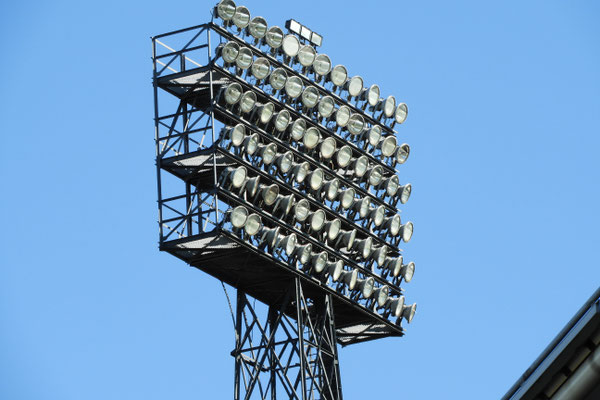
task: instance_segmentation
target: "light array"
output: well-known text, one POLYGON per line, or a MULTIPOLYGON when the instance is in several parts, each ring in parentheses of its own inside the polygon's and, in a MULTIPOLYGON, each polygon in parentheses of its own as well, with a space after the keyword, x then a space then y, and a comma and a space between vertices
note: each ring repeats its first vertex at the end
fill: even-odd
MULTIPOLYGON (((406 121, 407 107, 392 96, 382 98, 378 84, 365 87, 361 76, 350 77, 344 65, 333 66, 328 55, 318 53, 313 46, 318 43, 303 44, 294 34, 286 34, 277 26, 268 26, 264 17, 251 17, 247 7, 237 5, 231 0, 223 0, 215 7, 215 16, 220 20, 224 34, 216 50, 216 69, 226 82, 216 93, 217 111, 227 123, 221 132, 219 146, 236 160, 236 165, 222 169, 218 183, 226 192, 231 208, 226 210, 223 225, 249 244, 292 267, 319 280, 340 294, 385 318, 412 321, 417 304, 407 305, 399 283, 412 280, 415 266, 413 262, 405 263, 398 245, 411 239, 414 224, 402 221, 396 206, 408 202, 412 185, 401 184, 394 168, 406 161, 410 153, 410 146, 398 143, 393 127, 406 121)), ((302 26, 291 20, 286 26, 294 33, 302 35, 302 26)))

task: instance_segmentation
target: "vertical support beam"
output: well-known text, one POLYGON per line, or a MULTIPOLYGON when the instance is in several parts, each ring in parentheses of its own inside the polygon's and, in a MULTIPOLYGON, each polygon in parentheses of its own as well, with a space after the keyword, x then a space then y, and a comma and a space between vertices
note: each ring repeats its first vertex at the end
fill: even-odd
POLYGON ((156 38, 152 38, 152 49, 153 71, 153 81, 154 103, 155 140, 156 154, 157 183, 158 201, 158 212, 159 234, 159 243, 162 244, 164 235, 163 234, 162 200, 161 170, 160 148, 159 137, 160 139, 159 118, 158 93, 157 75, 156 46, 156 38))

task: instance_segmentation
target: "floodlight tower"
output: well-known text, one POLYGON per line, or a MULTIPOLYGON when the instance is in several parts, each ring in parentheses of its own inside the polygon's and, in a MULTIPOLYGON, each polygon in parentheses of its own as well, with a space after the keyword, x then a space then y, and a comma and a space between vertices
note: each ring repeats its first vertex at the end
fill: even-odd
POLYGON ((160 248, 237 289, 234 312, 230 300, 235 329, 235 373, 234 398, 342 399, 337 344, 346 345, 384 337, 404 335, 401 320, 412 321, 417 305, 407 305, 400 284, 412 280, 415 264, 404 261, 400 243, 410 241, 414 224, 402 221, 397 207, 409 199, 412 186, 400 182, 395 170, 409 158, 410 146, 398 142, 395 127, 405 121, 408 107, 391 96, 382 99, 378 84, 366 87, 361 76, 349 76, 346 66, 333 64, 327 55, 317 51, 324 38, 293 19, 286 22, 287 33, 230 0, 221 0, 214 9, 212 22, 152 37, 160 248))

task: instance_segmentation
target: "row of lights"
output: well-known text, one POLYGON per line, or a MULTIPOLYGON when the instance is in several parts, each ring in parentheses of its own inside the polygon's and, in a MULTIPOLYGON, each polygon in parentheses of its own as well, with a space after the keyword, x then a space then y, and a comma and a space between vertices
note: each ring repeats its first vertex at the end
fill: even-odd
POLYGON ((332 68, 332 62, 326 54, 318 54, 312 45, 302 45, 297 36, 291 34, 285 35, 281 28, 275 26, 268 28, 266 21, 263 17, 255 17, 251 19, 248 9, 243 6, 236 7, 234 2, 230 0, 223 0, 217 5, 216 14, 223 22, 224 26, 235 26, 248 37, 253 37, 255 45, 266 45, 273 56, 281 56, 286 63, 298 66, 303 74, 310 72, 314 73, 315 80, 319 82, 323 79, 332 84, 332 91, 346 92, 349 100, 354 100, 358 106, 364 110, 368 108, 375 115, 378 111, 377 119, 393 119, 393 123, 402 123, 406 118, 408 109, 405 104, 396 105, 396 100, 394 96, 389 96, 385 99, 380 98, 380 87, 375 84, 365 89, 363 80, 359 75, 349 78, 347 70, 342 64, 332 68))
MULTIPOLYGON (((374 310, 379 309, 384 310, 384 318, 392 315, 398 318, 404 318, 410 323, 416 310, 416 304, 408 306, 404 302, 404 296, 394 297, 389 296, 390 289, 388 285, 375 286, 374 277, 358 278, 359 269, 345 270, 343 260, 330 261, 326 251, 314 252, 311 243, 300 244, 295 233, 286 235, 280 234, 280 227, 270 228, 264 226, 259 215, 255 213, 250 214, 247 208, 243 206, 237 206, 230 210, 228 218, 235 232, 244 233, 248 236, 257 238, 258 244, 274 250, 285 252, 289 259, 299 263, 298 267, 336 282, 351 292, 358 293, 366 300, 372 299, 372 306, 374 310)), ((392 275, 403 278, 407 283, 411 280, 414 273, 414 263, 404 264, 401 257, 387 260, 384 266, 392 275)))

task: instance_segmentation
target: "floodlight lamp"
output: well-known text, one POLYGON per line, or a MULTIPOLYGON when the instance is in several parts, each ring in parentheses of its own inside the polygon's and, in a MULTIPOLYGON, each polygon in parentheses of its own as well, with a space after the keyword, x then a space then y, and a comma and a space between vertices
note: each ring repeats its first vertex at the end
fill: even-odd
POLYGON ((402 164, 406 161, 409 156, 410 152, 410 148, 408 144, 404 143, 397 147, 396 154, 396 162, 400 164, 402 164))
POLYGON ((384 157, 389 157, 393 155, 396 150, 396 143, 397 143, 396 139, 394 135, 389 135, 381 140, 378 146, 380 148, 381 152, 384 157))
POLYGON ((382 245, 381 247, 375 248, 375 249, 372 254, 372 258, 379 266, 383 266, 383 265, 386 260, 389 249, 387 245, 382 245))
POLYGON ((261 123, 266 125, 271 119, 274 113, 274 104, 270 102, 260 106, 258 111, 259 119, 261 123))
POLYGON ((245 225, 248 217, 249 213, 246 207, 242 206, 237 206, 230 211, 230 220, 234 228, 240 229, 245 225))
POLYGON ((359 95, 362 91, 363 89, 363 79, 359 76, 355 76, 351 78, 350 79, 346 85, 346 90, 347 90, 350 97, 355 97, 359 95))
POLYGON ((248 136, 244 139, 242 144, 244 149, 245 153, 249 155, 253 155, 256 151, 258 147, 259 142, 259 138, 258 134, 254 133, 254 134, 248 136))
POLYGON ((259 152, 258 154, 262 160, 263 164, 265 165, 269 165, 274 161, 275 157, 277 154, 277 147, 275 143, 270 143, 266 145, 259 145, 259 152))
POLYGON ((378 186, 381 182, 383 178, 383 169, 381 166, 377 165, 368 171, 368 181, 371 186, 378 186))
POLYGON ((246 136, 245 133, 245 128, 243 124, 238 124, 233 127, 229 128, 226 132, 226 136, 230 139, 233 146, 236 147, 240 146, 246 136))
POLYGON ((302 93, 301 99, 303 104, 306 108, 312 108, 316 106, 319 100, 319 95, 318 91, 315 87, 311 86, 307 87, 306 87, 302 93))
POLYGON ((379 143, 381 139, 381 127, 378 125, 373 125, 369 130, 367 134, 367 138, 368 142, 371 146, 376 147, 379 143))
POLYGON ((389 296, 389 286, 387 285, 383 285, 373 291, 373 296, 376 302, 378 307, 383 307, 385 304, 389 296))
POLYGON ((351 135, 356 136, 362 133, 364 129, 365 125, 365 123, 364 119, 360 114, 356 113, 352 114, 348 121, 347 128, 351 135))
POLYGON ((410 262, 407 264, 402 266, 400 270, 400 274, 401 274, 405 282, 408 283, 411 281, 414 275, 415 269, 415 264, 414 262, 410 262))
POLYGON ((341 228, 341 220, 337 218, 335 219, 326 223, 324 228, 327 235, 327 238, 331 241, 335 240, 338 236, 340 232, 341 228))
POLYGON ((306 131, 302 140, 305 147, 309 150, 311 150, 315 148, 318 144, 321 138, 321 137, 320 133, 318 129, 314 127, 309 127, 306 131))
POLYGON ((278 170, 282 173, 287 173, 292 167, 294 161, 294 157, 292 152, 291 151, 287 151, 286 153, 280 154, 276 157, 276 162, 275 160, 278 170))
POLYGON ((303 67, 310 67, 313 63, 316 57, 316 52, 314 48, 309 45, 305 45, 300 48, 300 49, 298 53, 298 60, 303 67))
POLYGON ((295 250, 293 255, 297 256, 301 264, 305 264, 310 260, 312 252, 312 244, 309 243, 305 245, 297 245, 295 250))
POLYGON ((315 253, 311 258, 311 263, 313 266, 316 273, 319 273, 323 271, 326 265, 327 261, 327 254, 324 250, 316 255, 315 253))
POLYGON ((321 168, 317 168, 311 172, 307 176, 310 188, 315 191, 319 190, 323 185, 324 177, 324 173, 322 169, 321 168))
POLYGON ((239 53, 240 46, 235 42, 228 42, 220 47, 220 52, 221 56, 226 64, 231 64, 235 62, 239 53))
POLYGON ((261 186, 261 195, 263 199, 265 205, 270 206, 274 204, 277 199, 279 195, 279 188, 277 184, 271 184, 273 185, 265 186, 261 186))
POLYGON ((265 35, 267 31, 267 21, 262 17, 258 16, 251 19, 248 28, 250 35, 256 39, 262 39, 265 35))
POLYGON ((392 175, 392 176, 382 181, 383 182, 379 185, 384 187, 386 195, 392 197, 396 194, 399 187, 399 179, 397 175, 392 175))
POLYGON ((348 77, 348 73, 346 67, 342 65, 336 65, 331 71, 329 75, 329 79, 333 84, 333 85, 337 87, 341 87, 345 85, 346 82, 348 77))
POLYGON ((400 202, 401 204, 405 204, 409 199, 412 191, 412 186, 410 183, 399 187, 399 196, 400 202))
POLYGON ((373 277, 369 277, 365 279, 359 279, 357 280, 357 284, 354 289, 361 291, 362 296, 366 299, 367 299, 371 297, 374 291, 374 279, 373 277))
POLYGON ((321 118, 329 118, 333 113, 335 109, 335 102, 331 96, 323 96, 319 102, 318 107, 318 112, 321 118))
POLYGON ((312 31, 308 28, 306 26, 302 26, 301 28, 300 35, 305 39, 309 40, 311 36, 312 31))
POLYGON ((303 162, 300 164, 295 165, 292 170, 292 175, 293 175, 297 183, 301 183, 303 182, 310 171, 310 164, 307 162, 303 162))
POLYGON ((296 247, 297 243, 297 238, 295 233, 286 236, 281 239, 278 244, 278 247, 283 248, 285 252, 288 256, 292 255, 296 247))
POLYGON ((284 34, 282 30, 277 26, 273 26, 267 30, 265 37, 266 43, 273 49, 278 49, 282 45, 284 34))
POLYGON ((249 69, 253 62, 253 54, 251 50, 249 48, 245 47, 241 47, 238 55, 235 62, 237 67, 243 70, 249 69))
POLYGON ((326 220, 326 216, 324 211, 322 210, 317 210, 317 211, 313 213, 310 219, 310 227, 313 232, 317 232, 321 230, 325 224, 326 220))
POLYGON ((394 116, 396 105, 396 101, 394 97, 395 96, 388 96, 384 102, 383 107, 384 115, 389 118, 390 118, 394 116))
POLYGON ((405 103, 400 103, 396 108, 394 115, 395 121, 396 123, 401 124, 406 120, 408 111, 407 106, 405 103))
POLYGON ((400 233, 401 237, 404 242, 409 242, 412 236, 414 227, 412 222, 407 222, 407 223, 401 226, 400 229, 400 233))
POLYGON ((334 282, 338 281, 342 273, 344 264, 342 260, 339 260, 335 262, 328 262, 326 263, 325 272, 331 277, 334 282))
POLYGON ((382 205, 379 206, 371 210, 370 215, 371 219, 376 227, 380 226, 383 222, 385 218, 385 214, 386 208, 382 205))
POLYGON ((289 111, 285 110, 279 111, 275 117, 275 124, 274 122, 275 129, 279 132, 284 132, 287 128, 289 125, 291 121, 291 116, 289 112, 289 111))
POLYGON ((379 103, 380 99, 380 89, 378 85, 374 84, 370 86, 370 87, 366 92, 366 98, 369 105, 374 107, 375 106, 379 103))
POLYGON ((247 234, 251 236, 258 234, 261 229, 262 225, 261 219, 259 215, 257 214, 253 214, 249 215, 244 226, 244 229, 247 234))
POLYGON ((353 229, 349 231, 340 230, 336 244, 336 246, 340 246, 344 248, 348 251, 351 251, 354 245, 356 237, 357 231, 353 229))
POLYGON ((294 207, 294 215, 296 219, 297 220, 301 222, 305 221, 307 219, 310 212, 310 208, 309 203, 306 199, 302 199, 296 203, 294 207))
POLYGON ((337 198, 339 191, 340 186, 340 182, 339 179, 335 178, 330 181, 326 183, 323 187, 326 197, 328 200, 333 201, 337 198))
POLYGON ((280 67, 281 68, 277 68, 270 74, 269 79, 269 83, 273 89, 277 91, 283 89, 285 86, 287 78, 287 75, 284 69, 280 67))
POLYGON ((293 195, 291 193, 290 195, 284 196, 279 196, 279 197, 276 204, 274 208, 276 212, 276 210, 281 209, 283 212, 283 216, 287 216, 292 209, 295 203, 295 199, 293 195))
POLYGON ((366 197, 359 200, 354 203, 353 208, 356 211, 358 211, 360 218, 365 218, 369 213, 371 211, 370 208, 371 201, 369 197, 366 197))
POLYGON ((258 190, 259 186, 259 176, 257 176, 253 178, 249 178, 246 182, 244 186, 245 191, 248 196, 252 198, 255 196, 258 190))
POLYGON ((300 118, 301 119, 297 119, 292 123, 291 128, 290 137, 295 141, 300 141, 303 137, 306 130, 306 122, 305 120, 300 118))
POLYGON ((342 208, 347 210, 348 209, 354 205, 356 193, 354 189, 353 188, 349 188, 341 192, 340 199, 340 204, 342 208))
POLYGON ((320 147, 320 154, 323 159, 329 159, 332 157, 336 150, 336 142, 334 138, 332 137, 328 137, 321 142, 320 147))
POLYGON ((348 166, 352 158, 352 150, 350 146, 346 145, 344 145, 337 151, 336 156, 336 161, 338 166, 342 168, 344 168, 348 166))
POLYGON ((357 282, 358 277, 358 273, 357 269, 353 269, 352 271, 343 271, 340 273, 340 277, 339 281, 343 283, 347 286, 349 290, 354 290, 355 287, 357 282))
POLYGON ((242 88, 240 84, 236 82, 237 83, 232 83, 226 86, 224 90, 224 96, 225 102, 229 105, 233 105, 237 103, 240 99, 242 95, 242 88))
POLYGON ((368 159, 366 156, 363 155, 354 160, 353 169, 355 175, 360 178, 360 177, 364 176, 367 171, 369 166, 368 159))
POLYGON ((250 13, 248 9, 244 6, 240 6, 236 7, 235 13, 233 17, 233 22, 240 30, 246 28, 248 25, 250 21, 250 13))
POLYGON ((299 97, 303 90, 304 89, 302 81, 299 77, 295 76, 291 76, 287 81, 285 85, 285 91, 287 95, 291 98, 295 99, 295 98, 299 97))
POLYGON ((270 64, 268 60, 264 57, 258 57, 252 65, 251 70, 252 75, 259 81, 263 80, 269 75, 270 71, 270 64))
POLYGON ((368 258, 372 252, 373 248, 373 240, 370 236, 365 239, 355 240, 354 245, 354 249, 357 250, 362 257, 364 259, 368 259, 368 258))
POLYGON ((398 235, 401 227, 401 217, 397 214, 395 214, 395 215, 391 217, 386 219, 384 226, 388 229, 389 234, 394 237, 398 235))
POLYGON ((244 184, 246 180, 247 175, 247 171, 245 167, 240 166, 238 167, 229 167, 224 170, 223 173, 230 181, 233 187, 237 189, 241 188, 244 184))
POLYGON ((240 100, 240 111, 244 113, 248 113, 253 110, 257 100, 257 96, 256 95, 253 91, 246 91, 242 96, 240 100))
POLYGON ((404 306, 402 310, 402 317, 409 323, 411 323, 412 319, 413 319, 416 312, 416 303, 413 303, 413 304, 409 306, 405 305, 404 306))
POLYGON ((383 269, 387 270, 391 273, 393 277, 396 277, 400 275, 402 267, 403 259, 402 255, 397 258, 386 258, 383 265, 382 266, 383 269))
POLYGON ((384 308, 388 309, 396 318, 398 318, 402 315, 402 311, 404 307, 404 304, 405 300, 404 296, 401 296, 397 298, 389 297, 388 298, 384 306, 384 308))
POLYGON ((217 8, 217 13, 218 17, 222 19, 225 22, 230 21, 234 16, 236 11, 236 7, 235 3, 231 0, 223 0, 218 3, 217 8))
POLYGON ((282 42, 282 48, 285 55, 291 58, 295 57, 298 55, 300 48, 300 42, 298 38, 294 35, 288 34, 283 37, 282 42))
POLYGON ((280 235, 279 236, 280 227, 270 228, 263 227, 261 230, 261 235, 260 242, 262 243, 266 243, 269 248, 274 248, 276 245, 280 235))
POLYGON ((316 46, 320 46, 322 45, 323 37, 315 32, 312 32, 311 39, 310 41, 316 46))
POLYGON ((330 59, 327 55, 323 54, 320 54, 315 57, 315 59, 313 63, 313 68, 315 73, 320 76, 324 76, 328 74, 330 72, 331 68, 331 63, 330 59))
POLYGON ((292 19, 291 19, 287 21, 286 22, 286 28, 295 33, 300 34, 300 32, 302 25, 298 22, 292 19))
POLYGON ((338 126, 342 128, 346 127, 349 121, 351 114, 350 108, 348 106, 342 105, 336 112, 335 117, 336 123, 338 126))

